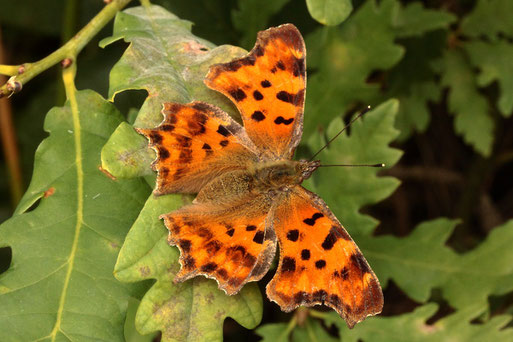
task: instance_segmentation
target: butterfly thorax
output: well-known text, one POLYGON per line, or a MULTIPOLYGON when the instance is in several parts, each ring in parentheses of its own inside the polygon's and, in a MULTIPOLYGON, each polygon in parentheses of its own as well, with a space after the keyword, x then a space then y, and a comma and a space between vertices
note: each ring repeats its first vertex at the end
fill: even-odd
POLYGON ((309 178, 314 171, 319 167, 320 163, 319 161, 310 161, 302 160, 298 161, 286 160, 276 161, 258 163, 251 171, 256 182, 257 188, 284 191, 291 187, 302 183, 305 179, 309 178))

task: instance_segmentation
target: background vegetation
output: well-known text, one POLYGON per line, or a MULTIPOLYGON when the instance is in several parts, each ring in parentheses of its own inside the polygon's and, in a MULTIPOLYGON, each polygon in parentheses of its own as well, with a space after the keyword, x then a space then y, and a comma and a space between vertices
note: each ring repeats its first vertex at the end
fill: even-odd
MULTIPOLYGON (((0 101, 3 156, 0 162, 0 268, 0 341, 123 341, 179 341, 216 340, 315 341, 512 341, 513 287, 513 88, 513 2, 506 0, 430 0, 426 1, 374 0, 276 0, 212 0, 172 1, 132 2, 82 49, 80 35, 61 56, 71 58, 71 67, 56 66, 22 85, 20 92, 0 101), (154 126, 161 120, 160 107, 163 101, 187 102, 196 99, 216 104, 236 116, 235 109, 226 99, 203 86, 202 81, 210 64, 231 60, 253 46, 258 30, 288 22, 295 24, 306 38, 308 81, 303 141, 296 157, 309 156, 340 129, 351 116, 369 104, 375 108, 318 157, 326 163, 387 163, 387 169, 320 169, 307 186, 322 196, 352 235, 380 279, 386 297, 383 313, 348 330, 343 320, 332 311, 317 307, 286 314, 265 298, 264 288, 274 271, 257 284, 248 284, 238 296, 228 297, 218 290, 214 281, 200 277, 178 285, 171 282, 178 268, 177 250, 166 245, 166 230, 157 216, 181 206, 189 198, 173 195, 156 198, 150 195, 155 180, 149 165, 154 156, 132 126, 154 126)), ((97 14, 107 21, 126 0, 113 0, 109 6, 98 0, 0 1, 0 73, 7 75, 0 84, 30 75, 33 66, 25 65, 26 73, 17 76, 21 64, 43 59, 69 40, 97 14)), ((13 82, 0 91, 20 90, 13 82)))

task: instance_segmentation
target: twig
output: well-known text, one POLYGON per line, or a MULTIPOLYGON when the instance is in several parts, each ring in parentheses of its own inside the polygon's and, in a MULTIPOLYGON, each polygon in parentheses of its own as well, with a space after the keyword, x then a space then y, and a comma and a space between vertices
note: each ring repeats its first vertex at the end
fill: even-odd
POLYGON ((71 39, 63 46, 46 57, 34 63, 26 63, 18 66, 0 65, 0 72, 12 77, 0 88, 0 97, 12 94, 18 92, 22 89, 23 85, 42 72, 67 58, 71 59, 73 63, 78 54, 91 39, 114 17, 116 13, 127 5, 132 0, 114 0, 104 7, 94 18, 71 39))
MULTIPOLYGON (((0 133, 3 149, 8 170, 12 205, 15 207, 21 198, 23 191, 23 187, 22 174, 20 165, 19 154, 17 143, 16 133, 12 119, 12 113, 10 100, 6 98, 4 99, 0 99, 0 133)), ((0 28, 0 63, 4 62, 2 37, 0 28)), ((0 82, 5 82, 5 77, 0 75, 0 82)))

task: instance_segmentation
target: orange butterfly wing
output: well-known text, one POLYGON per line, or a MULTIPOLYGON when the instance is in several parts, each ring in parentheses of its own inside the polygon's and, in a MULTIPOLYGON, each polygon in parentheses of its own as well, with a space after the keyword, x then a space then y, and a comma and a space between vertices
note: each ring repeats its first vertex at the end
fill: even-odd
POLYGON ((136 129, 150 139, 150 144, 157 153, 157 158, 152 165, 153 169, 158 171, 157 186, 154 193, 158 195, 177 192, 188 193, 199 192, 206 183, 228 170, 245 168, 247 161, 256 159, 255 148, 241 126, 222 110, 214 106, 200 102, 195 102, 187 104, 164 103, 163 113, 165 118, 159 126, 153 129, 136 129))
POLYGON ((303 39, 296 27, 290 24, 286 24, 281 26, 263 31, 258 34, 256 45, 246 57, 228 63, 213 65, 205 81, 207 86, 222 93, 231 99, 240 111, 247 134, 263 154, 276 158, 291 158, 302 134, 303 112, 306 82, 305 60, 306 52, 303 39))
POLYGON ((246 282, 260 280, 267 272, 275 254, 276 246, 276 236, 270 226, 270 222, 266 219, 272 203, 266 194, 255 195, 246 189, 238 191, 233 188, 237 186, 238 181, 244 180, 248 175, 244 170, 229 172, 210 183, 206 187, 198 196, 192 205, 186 206, 176 211, 161 216, 170 232, 168 240, 170 244, 178 246, 180 250, 180 257, 181 269, 174 281, 183 281, 201 274, 217 280, 220 288, 230 295, 237 293, 246 282))
POLYGON ((273 212, 274 225, 280 246, 280 260, 277 272, 267 287, 267 295, 285 311, 290 311, 301 305, 309 306, 323 304, 335 309, 346 321, 350 328, 368 316, 380 313, 383 305, 383 298, 380 283, 355 243, 326 205, 318 196, 298 186, 287 194, 273 212))

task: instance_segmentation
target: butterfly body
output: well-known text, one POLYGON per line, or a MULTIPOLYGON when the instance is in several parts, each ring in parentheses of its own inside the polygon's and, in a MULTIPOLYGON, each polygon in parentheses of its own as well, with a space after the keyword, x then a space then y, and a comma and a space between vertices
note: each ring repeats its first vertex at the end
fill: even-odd
POLYGON ((181 269, 174 281, 183 281, 201 274, 214 279, 228 295, 236 294, 247 282, 260 280, 268 271, 279 244, 280 252, 278 268, 267 288, 267 296, 285 311, 290 311, 299 306, 324 304, 336 310, 351 327, 368 316, 379 313, 383 305, 383 298, 379 282, 357 246, 321 198, 300 186, 319 166, 319 161, 291 160, 302 134, 304 96, 306 87, 305 46, 299 31, 293 25, 287 24, 258 33, 257 44, 248 55, 232 62, 212 66, 204 84, 228 96, 240 111, 244 127, 219 108, 202 102, 194 102, 187 104, 164 103, 164 120, 158 128, 137 130, 148 137, 157 154, 153 167, 158 171, 156 194, 176 193, 199 193, 193 203, 161 216, 169 231, 168 244, 179 247, 181 269))

